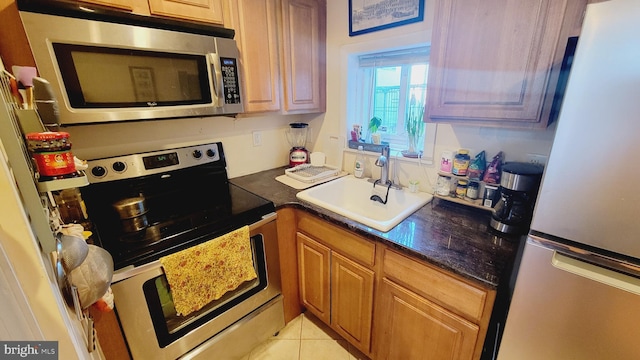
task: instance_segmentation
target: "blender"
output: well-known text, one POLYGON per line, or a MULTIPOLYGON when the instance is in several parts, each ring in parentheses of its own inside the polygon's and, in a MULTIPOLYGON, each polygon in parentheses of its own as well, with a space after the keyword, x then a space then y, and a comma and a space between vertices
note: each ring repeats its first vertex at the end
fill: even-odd
POLYGON ((292 147, 289 154, 289 166, 294 167, 303 164, 309 163, 309 154, 305 146, 307 140, 308 124, 304 123, 291 123, 289 128, 286 132, 287 140, 292 147))

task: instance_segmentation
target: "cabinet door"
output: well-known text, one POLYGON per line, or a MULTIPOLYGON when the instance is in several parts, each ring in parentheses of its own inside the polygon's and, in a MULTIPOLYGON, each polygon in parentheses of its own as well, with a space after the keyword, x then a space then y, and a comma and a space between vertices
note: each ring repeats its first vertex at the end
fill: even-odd
POLYGON ((301 303, 310 311, 326 324, 330 324, 330 249, 327 247, 300 233, 297 234, 298 254, 298 260, 301 303))
POLYGON ((241 57, 240 63, 243 80, 243 98, 245 113, 276 111, 280 110, 280 75, 278 57, 277 13, 279 9, 273 0, 227 0, 231 10, 231 22, 230 27, 236 30, 236 37, 241 57))
POLYGON ((383 277, 380 295, 380 324, 377 328, 378 359, 448 359, 457 360, 466 359, 472 359, 479 330, 478 326, 458 316, 383 277))
POLYGON ((326 3, 322 0, 282 0, 282 50, 284 93, 284 111, 300 113, 305 112, 324 112, 325 108, 326 68, 325 70, 326 56, 326 3))
MULTIPOLYGON (((100 5, 107 6, 122 10, 133 11, 134 5, 134 0, 80 0, 83 2, 100 5)), ((147 5, 146 0, 143 0, 146 7, 147 5)))
POLYGON ((437 2, 429 70, 427 109, 425 116, 425 121, 533 128, 547 126, 548 116, 542 119, 542 110, 547 90, 554 92, 556 84, 549 81, 568 0, 472 0, 464 1, 442 0, 437 2))
POLYGON ((151 14, 190 20, 199 21, 221 25, 223 24, 223 13, 222 0, 191 0, 187 1, 169 0, 148 0, 151 14))
POLYGON ((366 353, 370 353, 371 327, 373 304, 374 272, 332 251, 331 266, 331 324, 334 329, 353 344, 358 346, 360 350, 366 353))

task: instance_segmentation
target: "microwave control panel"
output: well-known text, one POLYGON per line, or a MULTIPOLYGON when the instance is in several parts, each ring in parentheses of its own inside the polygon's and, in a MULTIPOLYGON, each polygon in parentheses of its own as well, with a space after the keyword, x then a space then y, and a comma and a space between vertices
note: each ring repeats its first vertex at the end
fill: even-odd
POLYGON ((224 94, 225 100, 225 104, 241 104, 240 91, 238 77, 237 59, 233 58, 226 58, 220 57, 223 80, 224 94))

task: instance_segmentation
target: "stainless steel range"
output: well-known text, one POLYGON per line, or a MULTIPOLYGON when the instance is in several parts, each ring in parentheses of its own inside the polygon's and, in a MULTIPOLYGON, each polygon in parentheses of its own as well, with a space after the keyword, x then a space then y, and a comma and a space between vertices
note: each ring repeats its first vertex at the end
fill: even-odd
POLYGON ((112 254, 116 271, 112 286, 114 293, 116 310, 132 355, 136 359, 212 358, 231 359, 243 356, 254 346, 280 330, 284 325, 274 204, 228 182, 223 146, 218 142, 89 161, 89 186, 82 189, 82 195, 94 227, 96 242, 112 254), (160 258, 216 238, 247 225, 249 226, 252 257, 257 278, 246 282, 196 312, 183 316, 176 313, 160 258))

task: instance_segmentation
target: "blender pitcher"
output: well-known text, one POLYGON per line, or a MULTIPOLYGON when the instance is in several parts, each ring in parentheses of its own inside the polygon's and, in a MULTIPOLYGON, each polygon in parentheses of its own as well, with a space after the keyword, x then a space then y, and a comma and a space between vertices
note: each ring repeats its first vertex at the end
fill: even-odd
POLYGON ((303 164, 309 163, 309 154, 305 146, 307 140, 308 124, 304 123, 291 123, 289 129, 287 129, 286 134, 287 140, 292 147, 289 154, 289 166, 294 167, 303 164))

